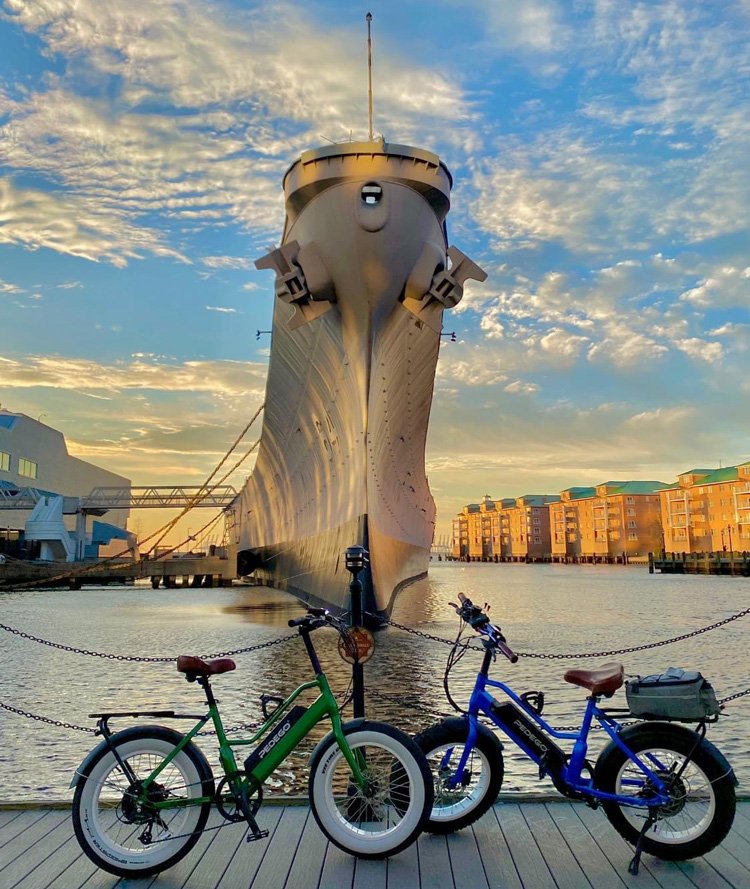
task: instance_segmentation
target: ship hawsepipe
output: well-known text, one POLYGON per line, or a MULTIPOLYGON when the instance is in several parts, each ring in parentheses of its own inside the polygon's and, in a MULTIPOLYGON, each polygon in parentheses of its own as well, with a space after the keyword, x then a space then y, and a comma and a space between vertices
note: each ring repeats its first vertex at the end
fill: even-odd
POLYGON ((361 544, 370 552, 369 566, 362 575, 365 610, 387 616, 399 588, 426 573, 435 524, 435 507, 425 474, 425 445, 444 310, 459 302, 466 279, 485 280, 485 273, 455 247, 448 247, 445 221, 450 205, 451 174, 431 151, 377 141, 332 145, 303 153, 284 176, 286 218, 281 246, 255 262, 257 267, 275 272, 275 302, 263 426, 255 469, 231 508, 231 526, 238 552, 238 573, 288 591, 306 601, 345 610, 349 608, 344 552, 349 545, 361 544))

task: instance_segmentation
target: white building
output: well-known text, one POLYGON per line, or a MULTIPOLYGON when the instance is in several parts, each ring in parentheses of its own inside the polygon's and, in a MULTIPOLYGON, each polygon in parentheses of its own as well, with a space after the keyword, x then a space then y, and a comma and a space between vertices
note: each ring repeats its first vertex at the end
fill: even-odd
MULTIPOLYGON (((132 482, 127 478, 70 455, 62 433, 24 414, 0 409, 0 488, 9 491, 28 488, 63 497, 83 498, 96 487, 105 486, 129 488, 132 482)), ((130 510, 118 509, 107 513, 105 522, 97 520, 93 515, 86 515, 86 556, 108 555, 111 548, 105 545, 113 538, 121 538, 112 544, 118 551, 122 549, 130 510)), ((1 509, 0 514, 0 544, 5 541, 10 552, 25 532, 31 513, 29 509, 1 509)), ((82 523, 82 517, 70 513, 62 518, 68 531, 75 531, 77 522, 82 523)))

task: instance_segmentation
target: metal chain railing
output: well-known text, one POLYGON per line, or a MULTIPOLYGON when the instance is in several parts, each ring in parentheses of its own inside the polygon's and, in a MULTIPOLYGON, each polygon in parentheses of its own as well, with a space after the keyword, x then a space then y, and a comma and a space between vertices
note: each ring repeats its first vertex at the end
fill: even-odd
MULTIPOLYGON (((150 657, 146 656, 125 655, 94 651, 54 642, 38 637, 4 624, 0 624, 0 629, 24 639, 53 648, 60 650, 83 655, 124 662, 151 663, 170 663, 176 660, 177 656, 150 657)), ((292 633, 278 638, 254 645, 222 652, 203 655, 199 657, 206 659, 232 656, 262 650, 291 640, 297 637, 298 633, 292 633)))
MULTIPOLYGON (((667 639, 639 645, 604 651, 580 652, 570 654, 529 652, 520 651, 516 652, 520 657, 546 660, 581 659, 617 655, 647 650, 671 644, 691 638, 726 625, 750 614, 750 607, 728 617, 701 628, 667 639)), ((446 645, 453 646, 455 641, 409 627, 392 620, 386 619, 384 623, 411 634, 420 637, 446 645)), ((482 647, 469 645, 469 649, 484 651, 482 647)), ((376 618, 375 614, 369 617, 376 618)))

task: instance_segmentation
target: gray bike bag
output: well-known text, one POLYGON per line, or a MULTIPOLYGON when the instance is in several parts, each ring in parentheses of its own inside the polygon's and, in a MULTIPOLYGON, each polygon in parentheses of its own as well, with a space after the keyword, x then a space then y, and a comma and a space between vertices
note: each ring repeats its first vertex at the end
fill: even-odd
POLYGON ((671 667, 664 673, 631 679, 626 684, 626 696, 629 709, 633 715, 645 719, 671 720, 687 722, 695 722, 718 717, 720 708, 713 688, 700 672, 671 667))

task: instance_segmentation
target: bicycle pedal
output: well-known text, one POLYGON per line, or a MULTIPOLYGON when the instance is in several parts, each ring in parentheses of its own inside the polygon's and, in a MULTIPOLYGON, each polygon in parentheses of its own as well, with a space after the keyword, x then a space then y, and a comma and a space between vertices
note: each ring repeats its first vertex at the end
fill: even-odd
POLYGON ((256 833, 249 832, 246 837, 246 842, 248 843, 267 838, 269 835, 269 831, 266 829, 259 831, 256 833))

